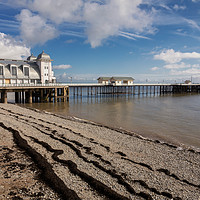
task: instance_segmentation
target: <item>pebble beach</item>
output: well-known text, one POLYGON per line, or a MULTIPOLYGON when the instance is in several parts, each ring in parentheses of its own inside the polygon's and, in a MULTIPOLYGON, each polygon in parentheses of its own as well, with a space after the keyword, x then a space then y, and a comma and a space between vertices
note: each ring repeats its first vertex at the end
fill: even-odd
POLYGON ((31 109, 12 104, 0 104, 0 199, 62 199, 66 200, 81 199, 85 200, 108 199, 118 200, 131 199, 137 200, 144 199, 167 200, 171 199, 178 200, 200 200, 200 152, 191 148, 187 148, 155 140, 148 139, 134 133, 119 129, 109 127, 73 117, 64 117, 48 112, 31 109))

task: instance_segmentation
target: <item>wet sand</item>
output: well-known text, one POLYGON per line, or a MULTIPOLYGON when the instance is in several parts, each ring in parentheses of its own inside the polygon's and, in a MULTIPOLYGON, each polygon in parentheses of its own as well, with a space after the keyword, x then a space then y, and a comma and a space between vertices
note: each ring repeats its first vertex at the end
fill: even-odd
POLYGON ((112 128, 71 117, 63 117, 50 113, 37 110, 24 108, 11 104, 0 104, 0 199, 111 199, 175 199, 188 199, 199 200, 200 196, 200 153, 192 149, 186 149, 157 141, 150 140, 129 132, 112 128))

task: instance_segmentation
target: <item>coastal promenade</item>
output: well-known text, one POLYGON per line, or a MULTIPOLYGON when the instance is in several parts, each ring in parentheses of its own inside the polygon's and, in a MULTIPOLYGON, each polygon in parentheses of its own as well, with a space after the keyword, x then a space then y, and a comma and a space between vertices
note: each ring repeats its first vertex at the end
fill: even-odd
POLYGON ((0 84, 0 103, 7 103, 7 92, 15 92, 15 103, 22 103, 45 102, 49 102, 68 101, 70 95, 77 96, 90 96, 95 95, 95 96, 107 94, 116 95, 120 94, 129 95, 154 94, 158 94, 160 95, 168 93, 200 93, 200 84, 175 84, 159 83, 155 84, 145 83, 139 83, 141 84, 135 83, 130 85, 124 84, 118 85, 112 84, 104 85, 106 84, 94 83, 90 84, 82 83, 70 83, 67 84, 57 83, 52 84, 0 84))

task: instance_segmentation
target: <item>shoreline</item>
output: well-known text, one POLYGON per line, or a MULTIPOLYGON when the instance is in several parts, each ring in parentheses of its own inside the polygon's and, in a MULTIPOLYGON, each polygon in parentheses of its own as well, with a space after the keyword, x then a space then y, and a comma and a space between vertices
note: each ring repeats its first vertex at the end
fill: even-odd
MULTIPOLYGON (((130 135, 139 138, 143 140, 149 141, 155 143, 159 143, 167 146, 171 146, 172 148, 176 148, 179 150, 186 150, 191 151, 196 153, 200 153, 200 147, 196 147, 188 144, 186 144, 179 142, 174 142, 174 143, 166 139, 160 139, 157 137, 153 138, 144 136, 142 134, 134 132, 134 131, 127 130, 123 128, 112 127, 112 126, 102 124, 102 123, 95 122, 91 120, 86 119, 75 116, 69 116, 62 115, 44 110, 31 107, 27 106, 22 106, 22 107, 38 112, 42 112, 59 117, 64 119, 71 120, 83 123, 85 123, 101 127, 108 128, 108 129, 117 131, 123 133, 127 133, 125 134, 130 135)), ((22 105, 15 104, 14 105, 20 106, 22 105)))
MULTIPOLYGON (((3 145, 0 146, 1 150, 8 146, 7 135, 16 145, 8 147, 11 149, 17 145, 20 151, 25 151, 32 159, 32 163, 36 162, 33 154, 28 153, 30 149, 45 160, 53 171, 51 172, 59 178, 69 190, 74 192, 76 199, 170 199, 190 199, 199 200, 200 194, 200 171, 199 167, 200 161, 200 152, 190 148, 184 148, 156 140, 152 140, 131 132, 106 126, 93 122, 70 116, 66 117, 33 108, 27 108, 12 104, 0 104, 0 119, 3 145), (11 137, 13 133, 18 134, 18 139, 27 145, 20 147, 16 141, 11 137)), ((53 182, 55 178, 51 178, 47 182, 52 191, 54 196, 50 199, 56 199, 55 195, 59 195, 61 199, 65 199, 62 195, 61 191, 57 190, 53 182)), ((20 194, 10 186, 6 189, 21 198, 27 197, 25 193, 20 194)), ((39 163, 37 164, 38 170, 42 174, 39 163)), ((4 170, 1 160, 1 170, 4 170)), ((12 160, 7 162, 12 164, 12 160)), ((23 169, 18 171, 23 173, 23 169)), ((28 158, 24 157, 25 161, 28 158)))

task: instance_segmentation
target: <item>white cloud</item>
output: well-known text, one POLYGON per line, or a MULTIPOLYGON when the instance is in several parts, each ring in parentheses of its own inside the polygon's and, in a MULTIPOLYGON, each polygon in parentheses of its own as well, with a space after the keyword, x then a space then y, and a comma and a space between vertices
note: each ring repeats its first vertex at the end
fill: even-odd
POLYGON ((17 41, 13 38, 12 37, 0 32, 0 54, 1 58, 14 59, 23 59, 23 57, 28 57, 30 54, 30 48, 26 47, 22 42, 18 41, 17 41))
POLYGON ((170 73, 172 75, 189 75, 187 76, 196 75, 200 75, 200 69, 195 68, 191 68, 186 70, 181 71, 175 70, 171 70, 170 73))
MULTIPOLYGON (((159 25, 186 24, 193 28, 200 30, 199 24, 192 20, 179 16, 167 5, 166 1, 152 0, 72 0, 17 0, 13 1, 9 0, 1 0, 8 3, 16 6, 17 4, 18 8, 24 8, 29 10, 22 10, 22 11, 18 18, 21 23, 21 37, 29 44, 44 44, 45 42, 58 36, 56 29, 58 29, 60 34, 71 35, 77 37, 87 37, 87 41, 92 47, 96 47, 102 45, 102 42, 110 37, 121 36, 131 40, 140 39, 150 39, 144 35, 155 33, 156 29, 152 25, 159 25), (142 8, 144 4, 148 5, 148 9, 142 8), (164 7, 166 12, 162 13, 164 7), (77 25, 77 27, 73 27, 70 25, 77 25), (81 23, 82 27, 77 28, 81 23), (39 33, 37 35, 33 33, 39 33)), ((185 9, 185 6, 175 4, 174 7, 175 10, 185 9)), ((197 0, 193 0, 193 2, 197 2, 197 0)))
POLYGON ((57 82, 68 82, 69 80, 69 75, 68 74, 64 72, 65 73, 56 75, 57 82))
POLYGON ((68 39, 70 40, 66 40, 65 43, 70 44, 74 43, 75 42, 77 41, 73 39, 68 39))
POLYGON ((173 9, 177 11, 178 10, 185 10, 186 8, 186 6, 181 6, 177 4, 176 3, 173 7, 173 9))
POLYGON ((80 12, 83 5, 84 0, 42 0, 44 1, 38 0, 34 0, 29 2, 29 9, 36 11, 41 15, 46 18, 58 24, 62 23, 63 22, 74 22, 81 21, 81 17, 80 12))
POLYGON ((135 34, 127 32, 119 31, 119 35, 126 38, 134 40, 137 40, 135 38, 149 39, 151 39, 145 36, 135 34))
POLYGON ((70 74, 63 72, 65 73, 56 75, 56 77, 59 83, 60 82, 73 82, 71 83, 76 82, 97 82, 97 78, 101 75, 97 74, 70 74))
POLYGON ((195 20, 188 19, 184 19, 191 27, 196 29, 200 31, 200 27, 197 22, 193 21, 195 20))
POLYGON ((56 37, 57 36, 57 32, 55 28, 51 24, 47 24, 46 20, 40 16, 32 13, 29 10, 25 9, 21 11, 21 12, 17 17, 17 18, 21 23, 20 29, 22 38, 26 43, 30 45, 43 44, 47 41, 56 37))
POLYGON ((154 55, 154 59, 161 60, 165 61, 166 65, 165 65, 162 67, 170 71, 166 72, 166 75, 167 73, 170 78, 170 76, 177 77, 181 77, 179 76, 186 78, 189 76, 200 76, 200 64, 191 64, 189 60, 187 63, 181 61, 185 59, 193 59, 191 62, 195 62, 193 60, 198 59, 200 59, 200 53, 195 52, 189 53, 176 52, 172 49, 167 49, 169 50, 161 50, 163 51, 159 54, 154 55))
POLYGON ((185 68, 189 68, 192 66, 190 64, 186 64, 183 62, 179 63, 177 65, 177 63, 166 65, 164 65, 164 68, 169 69, 180 69, 185 68))
POLYGON ((68 69, 73 67, 70 65, 56 65, 52 67, 55 69, 68 69))
POLYGON ((76 33, 74 30, 70 30, 67 26, 60 26, 62 24, 84 24, 83 28, 85 33, 91 46, 96 47, 101 45, 102 41, 112 36, 122 36, 131 39, 139 38, 148 39, 148 37, 142 36, 140 34, 153 33, 155 30, 152 25, 155 12, 151 10, 147 12, 139 6, 143 4, 143 0, 135 0, 137 1, 129 0, 106 0, 102 1, 80 0, 30 0, 17 0, 13 2, 7 0, 14 5, 23 8, 25 8, 18 17, 18 19, 21 23, 21 37, 29 44, 43 44, 47 41, 56 37, 56 29, 60 29, 62 27, 62 32, 69 34, 76 33), (39 33, 37 36, 33 33, 39 33))
POLYGON ((152 24, 153 18, 152 13, 148 13, 143 10, 139 8, 140 4, 144 1, 140 0, 135 1, 131 0, 117 0, 119 1, 113 0, 107 1, 103 4, 99 4, 94 2, 86 2, 84 6, 84 11, 83 15, 85 21, 88 26, 86 30, 88 37, 88 41, 92 47, 96 47, 101 45, 102 41, 107 38, 111 36, 117 36, 122 29, 130 30, 135 33, 149 32, 153 33, 152 24))
POLYGON ((195 52, 189 53, 184 53, 177 51, 176 53, 173 49, 169 49, 167 50, 163 50, 160 54, 154 55, 154 59, 157 60, 162 60, 166 62, 167 63, 177 63, 184 59, 200 59, 200 53, 195 52))
POLYGON ((151 68, 152 71, 156 71, 160 69, 159 67, 155 67, 151 68))

